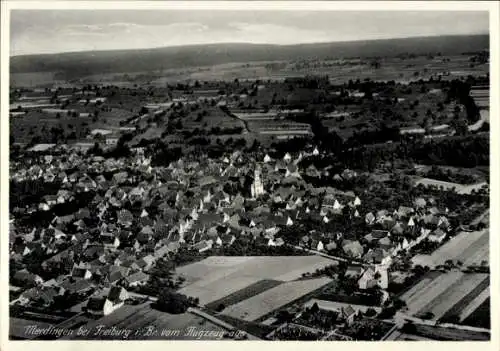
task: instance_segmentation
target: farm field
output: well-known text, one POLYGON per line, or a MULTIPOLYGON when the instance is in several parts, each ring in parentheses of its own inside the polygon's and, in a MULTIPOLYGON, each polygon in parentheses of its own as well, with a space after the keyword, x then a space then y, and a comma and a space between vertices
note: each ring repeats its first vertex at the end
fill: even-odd
POLYGON ((33 87, 37 86, 46 85, 53 87, 53 85, 57 85, 58 81, 55 78, 55 72, 27 72, 25 73, 10 73, 10 85, 13 87, 33 87))
POLYGON ((284 283, 276 287, 229 307, 225 309, 222 313, 229 316, 247 321, 254 321, 265 316, 273 311, 294 301, 305 295, 310 293, 322 287, 331 282, 330 278, 320 278, 316 279, 304 280, 284 283))
POLYGON ((484 291, 489 291, 489 274, 467 274, 457 271, 453 271, 433 278, 425 278, 400 297, 407 303, 407 310, 405 313, 409 315, 420 316, 431 313, 433 314, 432 321, 459 315, 461 311, 467 310, 469 306, 477 304, 476 298, 484 293, 484 291))
POLYGON ((489 184, 485 182, 481 182, 481 183, 474 184, 463 186, 464 187, 457 192, 460 194, 470 194, 474 191, 477 191, 484 187, 488 185, 489 184))
POLYGON ((216 127, 223 128, 236 128, 238 127, 243 128, 245 127, 244 123, 236 118, 233 118, 229 116, 218 107, 206 106, 201 106, 199 110, 193 111, 184 119, 183 124, 185 129, 193 129, 197 128, 201 129, 206 128, 212 128, 216 127), (206 112, 206 115, 200 117, 199 114, 201 112, 206 112))
POLYGON ((486 328, 490 328, 491 321, 490 320, 490 298, 488 297, 469 317, 462 321, 462 324, 486 328))
POLYGON ((333 263, 330 259, 317 256, 294 256, 232 257, 212 256, 202 261, 178 268, 175 272, 186 279, 186 285, 178 291, 191 297, 198 297, 202 305, 218 300, 248 286, 264 279, 280 281, 291 281, 301 277, 302 273, 314 271, 333 263))
POLYGON ((33 110, 29 111, 21 117, 17 117, 14 123, 10 123, 10 133, 16 142, 27 143, 31 141, 33 137, 39 137, 41 142, 51 142, 54 129, 61 129, 66 138, 72 141, 84 139, 92 129, 102 129, 119 130, 121 122, 133 115, 131 112, 120 108, 114 108, 110 111, 101 112, 99 120, 93 121, 92 117, 75 117, 67 115, 67 111, 74 111, 78 113, 93 113, 93 109, 82 105, 75 104, 64 110, 60 110, 58 114, 33 110))
POLYGON ((219 305, 230 306, 237 303, 247 299, 269 289, 273 288, 281 284, 281 281, 269 280, 261 280, 221 299, 210 303, 206 305, 207 308, 212 309, 216 309, 219 305))
POLYGON ((416 185, 421 184, 425 186, 434 186, 439 188, 441 187, 445 190, 450 190, 454 188, 458 194, 470 194, 474 190, 478 190, 487 185, 486 181, 475 184, 471 184, 467 185, 449 182, 434 179, 426 178, 421 178, 416 181, 416 185))
POLYGON ((476 296, 485 289, 488 290, 489 284, 489 274, 466 274, 459 279, 442 294, 437 298, 429 302, 420 312, 422 314, 429 312, 433 314, 436 320, 441 318, 446 315, 453 315, 462 308, 467 305, 467 297, 471 297, 476 296), (468 295, 474 293, 472 296, 468 295))
POLYGON ((427 337, 433 340, 447 340, 460 341, 464 340, 471 341, 484 341, 490 339, 490 334, 488 333, 466 330, 451 328, 447 328, 424 325, 416 325, 416 330, 415 334, 422 336, 427 337))
POLYGON ((431 267, 442 264, 447 260, 458 260, 462 261, 464 266, 479 264, 483 261, 489 261, 489 229, 472 232, 462 232, 452 238, 442 246, 429 255, 416 255, 412 260, 413 264, 431 267))
MULTIPOLYGON (((356 59, 350 60, 323 60, 307 67, 291 64, 281 61, 253 61, 242 63, 227 63, 210 66, 202 66, 179 69, 165 69, 162 74, 151 72, 141 72, 129 73, 130 76, 144 74, 144 83, 157 86, 162 86, 166 83, 187 80, 212 81, 216 80, 231 81, 235 79, 252 81, 258 79, 262 81, 272 80, 282 81, 290 77, 302 76, 307 74, 328 75, 332 83, 341 84, 355 76, 362 80, 368 78, 372 80, 393 80, 404 83, 420 79, 427 79, 432 75, 443 74, 442 79, 453 79, 463 75, 480 75, 488 71, 488 65, 478 65, 473 68, 469 67, 468 56, 447 56, 448 62, 443 62, 443 57, 438 57, 431 59, 423 57, 409 58, 403 60, 396 58, 386 58, 381 63, 381 67, 375 70, 367 63, 356 59), (420 72, 416 77, 415 72, 420 72)), ((110 75, 105 82, 101 76, 88 76, 85 80, 89 82, 104 83, 114 83, 115 78, 110 75)), ((127 82, 130 86, 134 83, 127 82)))
POLYGON ((467 168, 456 167, 448 166, 441 166, 435 165, 431 166, 429 165, 415 164, 414 167, 418 175, 425 177, 425 174, 431 171, 433 167, 434 167, 444 172, 449 172, 466 176, 476 179, 476 183, 480 183, 488 179, 489 175, 489 168, 484 169, 483 167, 467 168))
POLYGON ((490 339, 490 335, 487 333, 475 331, 458 329, 447 328, 424 325, 417 324, 412 332, 404 332, 400 330, 396 330, 390 334, 386 341, 429 341, 436 340, 443 341, 447 340, 454 341, 485 341, 490 339))
POLYGON ((422 184, 424 186, 434 186, 440 188, 442 187, 445 190, 450 190, 454 188, 455 188, 455 191, 459 192, 463 190, 465 186, 461 184, 443 181, 434 179, 426 178, 421 178, 416 181, 415 184, 418 185, 422 184))
MULTIPOLYGON (((490 290, 489 288, 487 289, 483 289, 481 293, 474 298, 467 306, 465 309, 461 310, 461 312, 459 316, 460 318, 460 322, 463 322, 472 315, 473 316, 479 308, 480 310, 484 303, 488 301, 490 297, 490 290)), ((487 313, 488 318, 489 317, 489 313, 487 313)))
POLYGON ((407 306, 407 314, 414 315, 422 311, 429 302, 435 299, 442 294, 464 275, 464 273, 458 271, 454 271, 447 274, 441 275, 429 281, 425 280, 416 285, 402 296, 401 299, 405 301, 407 306))

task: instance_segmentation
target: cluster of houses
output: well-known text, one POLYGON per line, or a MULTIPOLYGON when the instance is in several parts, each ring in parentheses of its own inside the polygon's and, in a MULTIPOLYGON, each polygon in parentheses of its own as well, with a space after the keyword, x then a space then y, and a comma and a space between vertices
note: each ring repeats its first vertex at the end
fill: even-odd
MULTIPOLYGON (((138 147, 132 157, 119 160, 81 154, 76 152, 41 156, 34 162, 12 162, 11 181, 40 180, 60 186, 56 193, 44 195, 37 203, 13 209, 10 230, 10 259, 22 267, 14 275, 13 285, 28 287, 15 302, 22 304, 39 303, 48 306, 54 303, 54 297, 70 294, 88 300, 90 310, 106 314, 122 305, 126 295, 120 288, 130 289, 148 283, 150 269, 160 259, 184 247, 201 253, 216 247, 231 246, 243 237, 249 237, 264 246, 297 245, 281 234, 283 229, 310 219, 327 224, 341 216, 364 222, 369 230, 361 240, 346 240, 342 233, 297 233, 299 246, 321 252, 342 251, 343 255, 374 264, 373 272, 364 271, 361 286, 370 287, 374 280, 381 286, 387 286, 387 274, 383 273, 393 256, 426 238, 433 241, 443 241, 449 227, 445 211, 440 210, 429 200, 417 199, 413 207, 400 207, 391 212, 387 210, 369 211, 363 203, 363 197, 331 188, 314 188, 302 179, 302 175, 315 167, 300 170, 300 161, 307 157, 321 155, 317 147, 293 156, 288 153, 278 160, 265 155, 257 161, 238 151, 215 160, 205 157, 182 159, 165 167, 151 167, 151 159, 138 147), (16 217, 22 218, 36 212, 46 212, 54 216, 45 228, 26 228, 16 217), (53 278, 47 280, 28 270, 25 263, 33 257, 40 258, 40 268, 53 278), (60 210, 75 204, 83 204, 72 213, 61 215, 60 210), (110 297, 93 297, 104 289, 110 289, 110 297), (245 182, 250 173, 251 182, 245 182)), ((340 179, 358 176, 356 172, 347 170, 334 176, 340 179)))

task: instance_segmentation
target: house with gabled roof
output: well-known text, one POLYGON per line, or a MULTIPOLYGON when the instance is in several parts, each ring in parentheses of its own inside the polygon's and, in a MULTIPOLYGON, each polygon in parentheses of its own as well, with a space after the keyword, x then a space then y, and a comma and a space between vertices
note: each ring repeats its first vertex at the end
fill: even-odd
POLYGON ((124 278, 124 282, 127 287, 132 287, 141 286, 145 285, 148 281, 149 279, 149 275, 141 271, 135 273, 128 276, 128 277, 124 278))
POLYGON ((367 225, 372 225, 374 224, 376 219, 375 215, 371 212, 370 212, 365 215, 365 221, 367 225))
POLYGON ((120 241, 118 237, 112 234, 108 233, 102 233, 100 236, 100 241, 104 246, 104 248, 109 249, 116 249, 120 246, 120 241))
POLYGON ((71 272, 71 276, 76 279, 89 279, 93 276, 92 275, 91 271, 85 268, 81 268, 77 266, 74 266, 71 272))
POLYGON ((349 305, 349 306, 341 308, 341 315, 344 320, 345 320, 347 325, 351 325, 354 321, 354 319, 357 313, 356 310, 353 309, 352 306, 349 305))
POLYGON ((54 301, 55 297, 62 295, 64 293, 64 289, 58 287, 54 287, 36 286, 25 291, 19 296, 18 301, 21 305, 27 305, 31 303, 36 303, 45 307, 50 306, 54 301))
POLYGON ((434 242, 440 243, 445 239, 447 234, 442 230, 439 228, 435 230, 434 230, 427 238, 429 241, 434 242))
POLYGON ((347 277, 351 277, 356 278, 360 277, 364 270, 362 266, 349 265, 346 270, 345 275, 347 277))
POLYGON ((420 197, 414 200, 414 205, 418 208, 425 208, 427 204, 427 202, 424 198, 420 197))
POLYGON ((440 216, 437 225, 438 228, 443 230, 448 231, 450 228, 450 223, 448 219, 444 216, 440 216))
POLYGON ((212 248, 213 244, 213 241, 211 240, 202 240, 191 246, 193 250, 198 250, 200 253, 208 250, 212 248))
POLYGON ((39 285, 43 283, 44 281, 41 277, 28 271, 27 269, 23 269, 16 272, 13 277, 16 282, 19 282, 25 285, 39 285))
POLYGON ((342 248, 345 253, 350 256, 356 258, 360 258, 363 254, 364 250, 362 245, 358 241, 344 240, 342 243, 342 248))
POLYGON ((117 223, 125 227, 130 227, 132 224, 134 220, 134 217, 130 211, 125 209, 123 209, 119 211, 117 215, 117 223))
POLYGON ((115 283, 128 276, 132 268, 128 267, 111 265, 111 266, 107 267, 103 267, 104 278, 104 282, 112 284, 115 283))
POLYGON ((381 239, 386 237, 390 235, 389 231, 383 230, 372 230, 372 232, 364 237, 364 239, 370 243, 373 242, 377 242, 381 239))
POLYGON ((79 279, 75 280, 65 279, 58 285, 65 291, 66 291, 71 294, 80 294, 82 295, 91 292, 93 288, 94 290, 94 285, 91 280, 85 279, 79 279))
POLYGON ((388 256, 390 256, 390 252, 387 251, 380 247, 376 247, 378 248, 371 249, 363 256, 363 260, 370 263, 380 263, 388 256))
POLYGON ((86 308, 86 312, 93 315, 100 316, 104 316, 108 315, 112 313, 119 308, 123 306, 126 299, 128 299, 128 294, 126 290, 121 287, 113 286, 106 297, 96 297, 90 298, 87 304, 86 308))

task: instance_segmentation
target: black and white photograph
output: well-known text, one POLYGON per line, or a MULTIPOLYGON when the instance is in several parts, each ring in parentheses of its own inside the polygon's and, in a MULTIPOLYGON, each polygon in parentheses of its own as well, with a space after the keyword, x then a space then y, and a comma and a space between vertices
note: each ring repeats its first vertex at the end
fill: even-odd
POLYGON ((167 8, 150 4, 141 8, 9 8, 8 20, 8 115, 2 113, 7 158, 2 158, 8 213, 2 212, 2 254, 7 256, 2 278, 8 280, 2 298, 8 301, 8 338, 14 345, 18 341, 160 340, 237 341, 491 341, 494 313, 490 274, 490 38, 490 8, 478 6, 466 10, 370 9, 269 8, 211 9, 167 8))

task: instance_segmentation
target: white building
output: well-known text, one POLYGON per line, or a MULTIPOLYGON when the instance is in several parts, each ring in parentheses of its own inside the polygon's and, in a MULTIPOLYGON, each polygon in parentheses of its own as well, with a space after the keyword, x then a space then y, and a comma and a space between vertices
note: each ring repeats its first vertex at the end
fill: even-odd
POLYGON ((262 181, 261 180, 261 172, 260 168, 257 168, 254 173, 254 181, 251 186, 251 194, 252 198, 256 198, 265 193, 265 192, 262 181))

